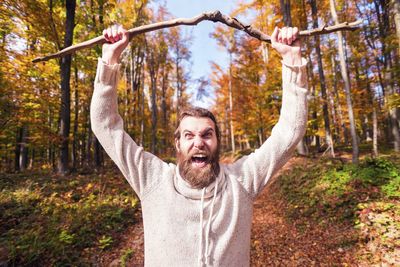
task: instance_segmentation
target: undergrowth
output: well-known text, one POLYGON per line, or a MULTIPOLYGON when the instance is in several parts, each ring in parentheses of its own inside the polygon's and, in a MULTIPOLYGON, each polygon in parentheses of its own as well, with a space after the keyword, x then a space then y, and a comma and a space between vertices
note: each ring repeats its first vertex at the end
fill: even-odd
POLYGON ((400 263, 400 168, 400 159, 397 155, 392 157, 367 158, 362 160, 358 166, 335 159, 307 160, 307 165, 294 167, 290 172, 281 176, 279 181, 282 192, 288 202, 288 219, 305 222, 312 220, 324 227, 334 223, 352 225, 357 229, 358 239, 355 243, 346 245, 351 246, 360 245, 356 256, 360 262, 370 265, 379 264, 395 264, 400 263))
POLYGON ((125 181, 118 174, 110 173, 61 177, 44 173, 34 174, 1 174, 0 179, 0 252, 0 263, 10 266, 84 266, 91 265, 92 257, 113 246, 114 242, 119 234, 130 224, 134 223, 134 212, 138 205, 138 201, 125 181))

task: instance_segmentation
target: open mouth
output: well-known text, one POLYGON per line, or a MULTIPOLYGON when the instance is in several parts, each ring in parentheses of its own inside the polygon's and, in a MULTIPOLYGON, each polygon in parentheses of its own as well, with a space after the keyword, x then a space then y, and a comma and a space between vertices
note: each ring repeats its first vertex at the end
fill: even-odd
POLYGON ((194 155, 191 159, 192 165, 196 167, 201 168, 207 165, 208 161, 208 157, 205 155, 194 155))

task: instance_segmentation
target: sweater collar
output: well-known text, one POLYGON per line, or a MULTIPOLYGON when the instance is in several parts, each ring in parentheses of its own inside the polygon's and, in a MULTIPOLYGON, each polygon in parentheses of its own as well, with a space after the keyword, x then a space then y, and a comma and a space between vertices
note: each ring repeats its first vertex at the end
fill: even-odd
MULTIPOLYGON (((176 169, 176 174, 174 177, 174 185, 177 192, 186 197, 192 199, 196 200, 200 200, 202 196, 202 190, 204 189, 200 189, 192 188, 190 184, 185 181, 181 176, 179 172, 179 166, 177 166, 176 169)), ((226 179, 224 173, 223 167, 224 166, 220 165, 220 171, 218 177, 215 179, 218 179, 218 183, 217 194, 221 192, 225 187, 226 183, 226 179)), ((213 197, 215 186, 216 181, 215 181, 209 185, 205 188, 204 197, 204 199, 208 199, 213 197)))

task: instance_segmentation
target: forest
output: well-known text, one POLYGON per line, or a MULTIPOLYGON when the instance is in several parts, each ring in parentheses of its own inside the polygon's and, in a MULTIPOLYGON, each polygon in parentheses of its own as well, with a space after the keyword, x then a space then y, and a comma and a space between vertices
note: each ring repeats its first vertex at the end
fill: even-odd
MULTIPOLYGON (((306 134, 297 147, 294 157, 271 182, 265 193, 255 204, 251 248, 251 266, 317 266, 321 265, 348 266, 394 266, 400 262, 400 2, 396 0, 250 0, 232 1, 233 11, 229 16, 238 17, 269 35, 276 26, 295 26, 302 30, 312 29, 346 22, 363 21, 355 31, 344 31, 303 38, 302 54, 307 60, 309 114, 306 134), (282 235, 274 235, 267 230, 271 228, 282 235)), ((117 21, 127 29, 175 18, 161 0, 1 0, 0 8, 0 266, 143 266, 143 231, 140 202, 104 150, 92 132, 89 111, 96 71, 97 58, 101 57, 101 46, 81 50, 71 55, 32 64, 34 59, 101 35, 103 30, 117 21)), ((216 24, 210 38, 214 38, 229 60, 226 68, 219 62, 210 62, 211 76, 196 80, 190 74, 192 36, 179 27, 166 28, 135 36, 122 56, 118 89, 119 112, 123 118, 125 130, 138 144, 167 162, 176 162, 174 135, 180 109, 192 104, 193 99, 213 98, 213 104, 209 108, 216 115, 221 131, 221 161, 232 162, 260 147, 269 136, 279 117, 282 96, 281 59, 270 45, 223 24, 216 24)))

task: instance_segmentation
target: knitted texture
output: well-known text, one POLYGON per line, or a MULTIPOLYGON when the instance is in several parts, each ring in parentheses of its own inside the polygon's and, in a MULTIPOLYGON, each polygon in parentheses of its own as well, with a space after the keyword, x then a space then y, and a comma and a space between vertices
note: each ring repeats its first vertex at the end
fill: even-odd
POLYGON ((306 61, 302 58, 302 65, 296 66, 282 65, 283 91, 280 119, 273 129, 271 135, 259 149, 231 164, 220 164, 221 168, 219 177, 205 189, 194 189, 182 179, 176 165, 166 163, 137 145, 124 130, 123 121, 118 113, 116 85, 118 78, 119 65, 108 66, 99 59, 90 111, 92 130, 108 154, 118 167, 140 199, 143 213, 145 249, 145 266, 250 266, 250 237, 254 200, 270 179, 289 159, 305 132, 307 120, 307 78, 305 72, 306 61))

